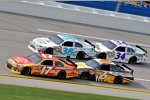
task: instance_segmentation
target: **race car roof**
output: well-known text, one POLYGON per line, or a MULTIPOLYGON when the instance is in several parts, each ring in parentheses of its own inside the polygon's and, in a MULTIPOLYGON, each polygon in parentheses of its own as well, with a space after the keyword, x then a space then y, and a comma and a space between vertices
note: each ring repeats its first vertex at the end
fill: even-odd
POLYGON ((108 60, 104 59, 93 59, 96 61, 101 64, 116 64, 108 60))
POLYGON ((62 34, 59 34, 57 35, 65 41, 78 41, 78 39, 74 36, 62 34))
POLYGON ((116 45, 119 46, 128 47, 132 47, 132 46, 125 42, 120 40, 109 40, 112 42, 116 45))

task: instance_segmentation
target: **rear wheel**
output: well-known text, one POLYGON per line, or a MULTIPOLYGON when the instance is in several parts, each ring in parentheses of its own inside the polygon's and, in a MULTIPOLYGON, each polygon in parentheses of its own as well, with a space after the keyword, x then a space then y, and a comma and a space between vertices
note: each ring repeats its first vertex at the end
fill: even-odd
POLYGON ((88 80, 90 76, 91 75, 87 72, 83 72, 82 74, 81 72, 80 78, 83 80, 88 80))
POLYGON ((124 79, 120 76, 116 76, 114 80, 114 84, 122 84, 123 80, 124 79))
POLYGON ((60 71, 57 75, 58 78, 61 79, 66 79, 66 72, 64 71, 60 71))
POLYGON ((102 59, 106 59, 106 53, 100 53, 98 56, 98 58, 102 59))
POLYGON ((23 67, 21 71, 21 75, 30 75, 31 73, 31 68, 29 67, 23 67))
POLYGON ((137 63, 137 58, 136 57, 132 57, 130 58, 128 63, 130 64, 134 64, 137 63))
POLYGON ((78 52, 76 56, 76 59, 85 59, 85 53, 83 52, 78 52))
POLYGON ((49 54, 53 54, 53 48, 47 48, 44 53, 49 54))

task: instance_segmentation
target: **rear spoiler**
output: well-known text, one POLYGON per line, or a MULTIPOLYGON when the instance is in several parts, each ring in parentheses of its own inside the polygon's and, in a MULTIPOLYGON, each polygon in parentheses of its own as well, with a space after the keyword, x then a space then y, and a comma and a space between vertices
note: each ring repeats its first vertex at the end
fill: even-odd
POLYGON ((72 64, 77 68, 77 64, 76 64, 72 61, 70 59, 66 59, 66 61, 70 62, 72 64))
POLYGON ((122 66, 132 71, 130 72, 133 73, 135 71, 127 66, 128 65, 122 64, 122 66))
POLYGON ((136 47, 142 50, 146 53, 147 53, 147 51, 138 45, 136 45, 136 47))
POLYGON ((85 39, 84 42, 88 43, 89 44, 95 48, 95 45, 94 45, 89 41, 85 39))

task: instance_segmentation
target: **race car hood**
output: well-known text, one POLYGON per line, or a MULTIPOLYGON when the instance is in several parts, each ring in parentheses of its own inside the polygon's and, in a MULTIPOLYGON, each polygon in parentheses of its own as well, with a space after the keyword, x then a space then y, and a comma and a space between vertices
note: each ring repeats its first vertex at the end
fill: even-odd
POLYGON ((99 42, 93 44, 96 46, 96 51, 111 51, 109 49, 99 42))
POLYGON ((88 66, 83 62, 79 62, 75 63, 77 65, 77 69, 94 69, 92 67, 88 66))
POLYGON ((35 63, 27 59, 27 56, 14 56, 16 57, 12 57, 11 60, 12 60, 17 64, 21 65, 28 64, 35 64, 35 63))
POLYGON ((48 38, 37 38, 32 41, 32 42, 37 45, 44 47, 50 47, 59 46, 56 44, 48 38))

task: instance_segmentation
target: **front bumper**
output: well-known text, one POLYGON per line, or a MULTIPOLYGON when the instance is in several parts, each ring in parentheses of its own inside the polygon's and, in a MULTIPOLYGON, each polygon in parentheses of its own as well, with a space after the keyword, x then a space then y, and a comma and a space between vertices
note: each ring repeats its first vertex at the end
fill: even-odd
POLYGON ((9 62, 6 62, 5 67, 12 72, 16 74, 20 74, 21 73, 19 68, 10 64, 9 62))

